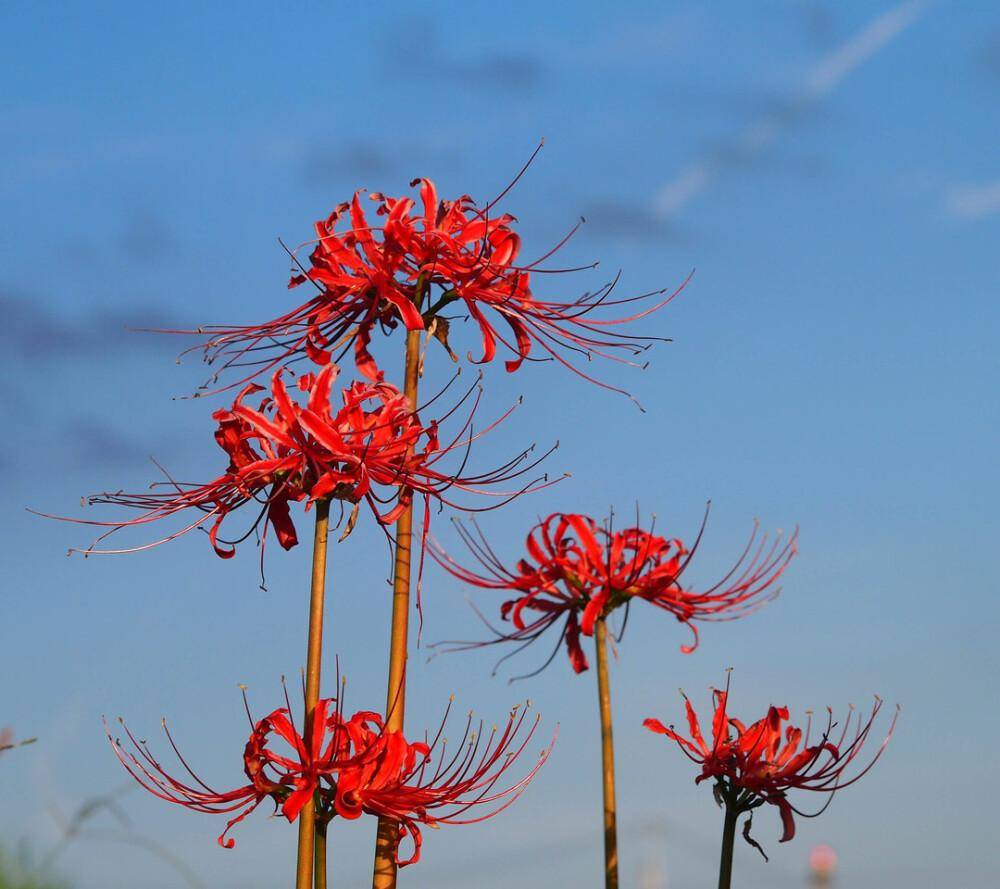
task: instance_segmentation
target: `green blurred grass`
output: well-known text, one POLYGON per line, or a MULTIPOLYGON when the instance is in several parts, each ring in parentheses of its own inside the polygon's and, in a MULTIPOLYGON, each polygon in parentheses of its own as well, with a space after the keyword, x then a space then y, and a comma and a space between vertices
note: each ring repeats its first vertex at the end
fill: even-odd
POLYGON ((27 854, 15 855, 0 848, 0 889, 69 889, 68 884, 49 876, 42 876, 27 854))

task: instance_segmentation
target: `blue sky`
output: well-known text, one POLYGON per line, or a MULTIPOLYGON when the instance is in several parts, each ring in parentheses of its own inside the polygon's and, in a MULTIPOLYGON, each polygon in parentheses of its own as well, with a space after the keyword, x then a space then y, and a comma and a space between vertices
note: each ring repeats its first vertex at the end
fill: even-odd
MULTIPOLYGON (((86 530, 32 518, 23 507, 72 513, 81 493, 146 484, 154 455, 184 477, 206 476, 220 468, 205 402, 175 399, 202 381, 198 362, 174 363, 181 343, 125 332, 124 327, 265 319, 289 304, 279 236, 294 242, 358 186, 400 194, 414 175, 432 176, 444 193, 495 194, 544 136, 547 146, 505 206, 518 216, 528 253, 541 253, 583 214, 589 222, 565 251, 566 263, 602 261, 599 271, 551 280, 561 294, 596 286, 620 267, 629 292, 694 280, 648 328, 675 341, 655 350, 648 371, 604 370, 644 402, 646 413, 549 365, 488 372, 488 409, 499 411, 523 393, 526 403, 481 451, 484 463, 529 441, 562 443, 548 466, 573 478, 484 519, 497 548, 514 559, 535 516, 555 510, 654 510, 673 535, 692 536, 709 497, 714 507, 697 577, 718 575, 758 516, 766 528, 800 526, 802 547, 777 602, 743 622, 709 627, 696 654, 682 657, 683 629, 656 616, 633 621, 614 669, 625 885, 700 885, 713 879, 721 817, 680 754, 639 728, 644 716, 677 717, 679 685, 697 696, 734 666, 734 697, 748 714, 774 700, 796 710, 865 701, 874 692, 905 706, 897 734, 880 766, 784 847, 772 812, 754 825, 772 860, 738 849, 739 881, 748 887, 801 885, 809 847, 826 841, 839 850, 845 884, 972 887, 991 884, 997 710, 984 703, 997 676, 997 261, 1000 226, 1000 18, 993 4, 776 2, 577 4, 571 12, 546 4, 302 4, 292 12, 270 4, 5 4, 0 115, 0 282, 5 476, 0 721, 40 740, 1 762, 0 835, 43 853, 59 836, 53 813, 125 784, 101 731, 100 715, 122 715, 152 739, 164 714, 202 771, 220 784, 239 780, 245 721, 235 684, 247 683, 257 711, 277 705, 280 674, 295 675, 302 658, 309 553, 272 551, 263 593, 252 551, 224 564, 197 534, 143 556, 67 560, 66 548, 90 541, 86 530)), ((408 885, 458 886, 471 865, 479 886, 594 884, 600 855, 598 745, 593 674, 575 677, 561 658, 536 680, 511 687, 489 676, 489 652, 425 661, 414 655, 409 726, 435 725, 450 693, 489 718, 529 695, 560 738, 552 760, 519 804, 489 825, 428 832, 424 862, 405 874, 408 885)), ((338 651, 358 706, 377 706, 383 695, 388 566, 383 538, 369 524, 331 552, 330 651, 338 651)), ((135 829, 181 855, 214 887, 274 886, 287 879, 295 832, 262 816, 245 826, 232 853, 214 845, 220 824, 135 793, 121 798, 135 829)), ((94 839, 71 846, 56 865, 82 889, 112 885, 182 886, 172 869, 138 850, 94 839)), ((427 569, 426 639, 474 635, 478 626, 456 581, 427 569)), ((342 883, 367 877, 372 824, 336 825, 333 870, 342 883)))

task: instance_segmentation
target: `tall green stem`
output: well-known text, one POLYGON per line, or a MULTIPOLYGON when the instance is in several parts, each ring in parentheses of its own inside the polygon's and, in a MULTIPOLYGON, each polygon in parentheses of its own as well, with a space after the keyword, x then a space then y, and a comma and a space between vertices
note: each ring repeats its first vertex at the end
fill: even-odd
POLYGON ((718 889, 730 889, 732 869, 735 834, 739 813, 736 807, 727 803, 726 808, 720 864, 718 889))
POLYGON ((595 637, 601 733, 603 787, 603 819, 605 862, 605 889, 618 889, 619 884, 613 739, 612 726, 612 716, 607 657, 607 629, 604 617, 596 620, 595 637))
POLYGON ((327 837, 328 819, 319 817, 316 822, 315 831, 314 872, 314 889, 327 889, 327 837))
MULTIPOLYGON (((322 652, 323 622, 329 518, 329 500, 322 500, 315 503, 316 518, 313 553, 305 686, 305 712, 303 738, 309 738, 315 709, 319 698, 322 652)), ((314 800, 309 800, 299 814, 299 827, 296 878, 296 889, 313 889, 313 870, 315 850, 316 816, 314 800)))
MULTIPOLYGON (((408 626, 409 622, 413 510, 411 504, 397 520, 389 663, 385 727, 387 731, 402 731, 404 723, 405 695, 405 674, 408 645, 408 626)), ((378 823, 372 889, 395 889, 397 868, 395 858, 399 834, 398 822, 380 816, 378 823)), ((420 354, 420 330, 412 330, 407 332, 404 375, 404 393, 412 409, 417 407, 420 354)))

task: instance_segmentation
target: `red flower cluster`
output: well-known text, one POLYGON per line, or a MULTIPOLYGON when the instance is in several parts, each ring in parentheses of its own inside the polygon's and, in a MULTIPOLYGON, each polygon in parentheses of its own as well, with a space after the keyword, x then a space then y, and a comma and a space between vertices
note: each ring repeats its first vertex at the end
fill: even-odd
POLYGON ((400 823, 400 837, 411 836, 413 854, 397 862, 401 867, 419 860, 421 843, 420 825, 463 824, 486 820, 506 808, 520 795, 547 759, 553 745, 543 751, 537 763, 521 779, 498 790, 498 784, 530 742, 540 718, 527 721, 527 707, 514 707, 503 730, 474 731, 470 712, 462 740, 452 753, 442 735, 448 711, 433 741, 408 742, 401 732, 385 730, 381 715, 363 710, 346 719, 336 699, 322 699, 315 708, 310 736, 304 739, 292 724, 290 706, 276 710, 253 725, 244 753, 244 770, 249 782, 230 791, 215 791, 199 778, 183 759, 164 722, 164 732, 188 776, 181 781, 169 775, 144 742, 136 739, 122 721, 135 752, 126 751, 118 738, 112 741, 117 756, 133 778, 157 797, 199 812, 234 815, 217 841, 228 849, 236 844, 226 833, 269 798, 289 822, 294 822, 308 799, 316 799, 318 818, 328 820, 336 816, 353 819, 364 813, 392 818, 400 823), (466 814, 482 805, 486 810, 480 814, 466 814))
POLYGON ((316 237, 308 268, 300 264, 288 287, 311 282, 318 291, 310 300, 273 320, 255 326, 208 326, 197 330, 212 337, 202 348, 208 363, 220 362, 221 368, 250 367, 248 379, 302 352, 319 366, 338 359, 333 352, 353 342, 358 369, 373 381, 379 372, 368 349, 375 324, 389 331, 401 321, 408 330, 428 330, 448 348, 448 320, 439 312, 460 300, 481 331, 482 353, 476 363, 492 362, 499 342, 515 355, 505 366, 512 373, 530 356, 533 344, 586 379, 592 379, 563 356, 564 351, 628 362, 623 355, 638 356, 655 338, 616 333, 618 327, 658 310, 680 291, 658 291, 624 299, 610 299, 615 282, 569 301, 537 298, 530 288, 531 274, 558 271, 539 268, 567 239, 531 264, 519 265, 520 238, 512 229, 513 215, 488 215, 496 200, 480 209, 468 194, 453 201, 439 200, 434 184, 428 179, 414 179, 411 185, 420 185, 420 210, 412 198, 370 194, 383 225, 372 225, 364 211, 359 192, 315 225, 316 237), (602 307, 619 306, 652 299, 656 302, 625 317, 593 318, 590 313, 602 307), (504 323, 501 331, 483 310, 493 309, 504 323))
MULTIPOLYGON (((509 416, 509 411, 484 431, 473 434, 470 427, 481 396, 475 395, 468 417, 451 442, 441 444, 437 420, 424 425, 401 392, 381 379, 373 383, 355 382, 341 392, 342 406, 333 411, 330 393, 339 369, 330 363, 317 374, 300 375, 297 387, 307 395, 304 405, 293 399, 285 386, 283 368, 274 373, 270 392, 254 409, 243 402, 263 389, 255 383, 247 384, 231 407, 212 414, 218 425, 214 438, 230 459, 226 473, 206 484, 186 484, 170 480, 157 484, 153 493, 108 492, 90 497, 89 504, 112 504, 142 510, 140 517, 123 522, 74 521, 111 528, 84 552, 127 552, 151 547, 175 538, 212 520, 208 538, 221 558, 232 557, 236 545, 264 523, 263 540, 272 525, 281 546, 288 550, 298 542, 289 503, 332 498, 355 505, 349 528, 362 500, 383 525, 391 524, 419 493, 425 498, 425 532, 429 520, 429 499, 462 509, 449 492, 453 490, 508 498, 522 491, 497 493, 488 488, 513 480, 537 465, 541 458, 529 462, 527 450, 494 471, 476 475, 462 475, 471 442, 509 416), (124 527, 142 525, 192 510, 199 516, 179 530, 149 544, 124 550, 96 550, 98 542, 124 527), (254 501, 260 508, 249 530, 236 540, 219 538, 221 526, 230 513, 254 501), (462 465, 456 473, 439 469, 437 463, 453 452, 462 453, 462 465)), ((445 415, 445 420, 473 395, 473 388, 445 415)))
POLYGON ((704 526, 689 551, 681 540, 661 537, 636 526, 615 531, 610 521, 603 527, 586 515, 557 513, 550 516, 530 530, 526 543, 529 559, 520 559, 512 570, 505 567, 477 526, 475 534, 455 523, 466 545, 486 571, 483 575, 460 566, 434 542, 430 551, 438 563, 462 582, 487 589, 514 591, 517 596, 501 604, 501 618, 514 626, 509 633, 492 628, 496 638, 483 643, 459 644, 455 650, 502 642, 522 642, 517 651, 538 638, 554 624, 562 622, 562 632, 556 651, 564 640, 573 669, 579 674, 589 668, 580 641, 580 635, 593 635, 595 622, 620 607, 641 599, 670 613, 691 629, 695 641, 681 650, 689 654, 699 642, 696 622, 731 620, 747 615, 778 594, 773 587, 796 551, 796 534, 783 543, 780 536, 768 547, 766 534, 757 542, 757 527, 740 558, 720 582, 701 592, 685 587, 680 580, 699 545, 704 526))
POLYGON ((715 710, 712 723, 712 742, 710 748, 703 737, 697 715, 685 695, 685 701, 690 739, 654 719, 645 719, 644 726, 675 741, 689 759, 702 767, 696 782, 711 779, 716 781, 716 799, 739 812, 748 812, 766 803, 778 806, 783 826, 782 843, 791 840, 796 832, 793 813, 812 818, 824 811, 835 792, 852 784, 866 774, 880 757, 891 737, 897 717, 893 718, 887 736, 871 760, 849 778, 845 773, 862 749, 884 702, 877 697, 866 721, 851 707, 839 733, 829 708, 826 725, 812 744, 812 717, 810 713, 804 730, 784 723, 790 718, 788 708, 771 706, 764 718, 748 726, 727 713, 728 691, 713 690, 715 710), (788 802, 787 793, 792 790, 815 791, 829 796, 819 812, 806 814, 788 802))

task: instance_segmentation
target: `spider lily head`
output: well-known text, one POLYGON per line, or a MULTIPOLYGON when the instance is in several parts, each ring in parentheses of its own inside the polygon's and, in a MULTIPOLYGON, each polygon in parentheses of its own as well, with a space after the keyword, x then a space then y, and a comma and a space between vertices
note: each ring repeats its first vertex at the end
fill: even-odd
POLYGON ((359 372, 375 381, 378 370, 369 348, 376 325, 387 332, 401 325, 409 330, 422 330, 442 342, 453 360, 459 360, 449 345, 450 308, 460 307, 478 328, 481 341, 479 357, 468 356, 474 363, 490 363, 500 347, 511 353, 505 368, 514 373, 525 361, 555 360, 585 378, 612 390, 580 369, 579 361, 599 357, 638 366, 641 354, 660 338, 630 334, 624 328, 667 304, 684 287, 619 298, 615 292, 617 278, 594 291, 569 299, 534 290, 534 279, 583 269, 550 269, 544 264, 568 241, 579 225, 551 249, 532 261, 520 260, 521 238, 514 230, 515 216, 493 212, 499 198, 480 206, 467 194, 452 200, 440 199, 434 182, 421 177, 410 184, 418 189, 417 198, 370 193, 375 216, 366 211, 360 190, 315 225, 315 238, 290 252, 295 268, 288 287, 310 286, 312 294, 304 303, 265 323, 246 326, 211 326, 180 332, 210 336, 199 349, 218 370, 206 387, 212 387, 225 370, 241 373, 233 387, 294 358, 305 357, 321 367, 352 349, 359 372), (312 248, 305 262, 298 257, 302 248, 312 248))
POLYGON ((410 836, 413 847, 410 857, 402 858, 397 850, 397 865, 405 866, 419 860, 421 845, 421 826, 477 823, 491 818, 511 805, 527 786, 550 755, 553 740, 523 777, 510 782, 505 777, 530 743, 540 719, 529 715, 529 705, 512 708, 504 725, 486 730, 482 722, 476 725, 470 712, 458 743, 452 745, 444 735, 448 711, 432 741, 427 735, 422 741, 408 742, 401 732, 373 733, 366 753, 356 757, 355 765, 339 770, 334 806, 336 814, 353 819, 364 813, 391 818, 400 824, 400 838, 410 836))
POLYGON ((413 851, 405 859, 395 850, 400 867, 419 861, 422 840, 421 827, 474 823, 490 818, 507 808, 521 794, 550 755, 553 740, 530 769, 514 781, 506 777, 534 736, 539 717, 529 717, 529 706, 512 708, 504 725, 485 732, 482 724, 475 725, 470 712, 458 744, 450 744, 444 734, 450 705, 434 737, 410 742, 400 731, 387 731, 380 713, 360 710, 347 719, 341 708, 340 699, 321 699, 314 713, 311 729, 300 733, 293 723, 290 707, 280 708, 254 723, 242 757, 248 782, 226 792, 212 789, 191 769, 163 724, 169 742, 181 764, 182 778, 171 776, 143 742, 122 725, 130 748, 117 739, 112 741, 116 755, 133 778, 157 797, 197 812, 234 815, 218 840, 227 849, 236 845, 226 834, 268 798, 289 822, 295 821, 308 799, 316 801, 318 818, 327 821, 337 816, 355 820, 363 814, 389 817, 400 823, 400 839, 410 837, 413 851))
POLYGON ((229 408, 214 412, 216 441, 229 458, 226 472, 205 484, 186 483, 169 477, 146 493, 107 492, 89 497, 89 503, 123 506, 140 512, 134 519, 117 521, 68 520, 108 528, 84 553, 117 553, 148 549, 206 525, 210 542, 220 557, 231 558, 237 545, 260 530, 262 558, 269 528, 273 529, 280 545, 287 550, 299 542, 289 507, 299 501, 308 509, 317 501, 337 501, 351 509, 344 536, 351 531, 363 503, 383 527, 390 525, 419 495, 424 499, 424 535, 429 527, 431 503, 475 511, 491 508, 550 483, 546 476, 519 483, 547 454, 534 459, 530 447, 494 470, 477 473, 467 469, 472 444, 510 415, 511 410, 479 431, 472 427, 482 394, 475 384, 439 419, 424 422, 403 393, 380 378, 376 382, 358 381, 332 395, 339 368, 331 363, 316 373, 301 374, 296 381, 297 397, 288 389, 284 367, 273 374, 269 392, 254 382, 246 385, 229 408), (119 530, 182 516, 180 527, 153 542, 126 549, 99 549, 101 542, 119 530), (222 529, 231 512, 251 511, 250 527, 238 536, 223 536, 222 529), (441 426, 464 409, 451 438, 443 439, 441 426), (459 494, 492 498, 492 506, 468 506, 459 494))
POLYGON ((556 513, 531 528, 526 541, 527 556, 509 567, 500 559, 477 524, 470 529, 457 524, 460 535, 480 567, 476 569, 465 568, 432 541, 430 552, 437 562, 459 580, 476 587, 514 594, 499 607, 504 628, 489 625, 494 638, 481 643, 441 643, 455 650, 505 642, 519 643, 514 653, 544 635, 552 626, 561 630, 556 650, 564 643, 573 669, 579 673, 589 668, 579 637, 593 635, 596 622, 623 607, 626 614, 634 602, 643 601, 672 615, 691 630, 694 641, 681 649, 688 654, 698 645, 697 623, 736 619, 753 611, 777 595, 776 583, 796 551, 796 534, 784 541, 780 535, 770 542, 755 529, 739 559, 719 582, 702 590, 687 583, 684 574, 700 545, 704 524, 690 548, 682 540, 655 535, 655 523, 647 530, 637 524, 616 531, 611 517, 603 524, 586 515, 556 513))
MULTIPOLYGON (((877 696, 867 718, 851 707, 842 722, 835 721, 832 710, 828 709, 826 719, 817 726, 809 713, 804 729, 791 725, 787 707, 770 706, 764 717, 748 725, 728 713, 729 691, 713 689, 714 710, 710 742, 706 738, 691 702, 685 697, 688 736, 654 718, 643 721, 646 728, 671 739, 700 770, 695 782, 711 780, 717 801, 739 814, 750 812, 765 804, 777 806, 783 824, 782 843, 791 840, 795 834, 794 814, 813 818, 825 811, 836 792, 856 782, 870 770, 886 749, 898 717, 898 706, 880 747, 862 764, 857 763, 884 703, 877 696), (789 800, 789 794, 804 791, 821 794, 825 799, 818 811, 804 812, 789 800)), ((743 834, 756 847, 749 835, 749 822, 743 834)))

